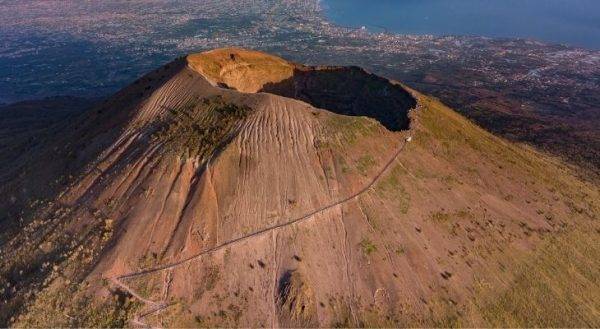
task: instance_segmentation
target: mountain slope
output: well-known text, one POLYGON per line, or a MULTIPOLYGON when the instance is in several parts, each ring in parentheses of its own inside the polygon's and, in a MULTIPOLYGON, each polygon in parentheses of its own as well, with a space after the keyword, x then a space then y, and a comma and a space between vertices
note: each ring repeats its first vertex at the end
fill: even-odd
POLYGON ((3 322, 17 326, 291 326, 540 325, 598 326, 598 189, 576 179, 563 165, 545 156, 494 137, 432 99, 357 68, 301 66, 266 54, 238 49, 223 49, 179 59, 143 78, 61 130, 35 152, 23 154, 12 167, 35 176, 4 175, 3 195, 12 195, 11 214, 20 214, 22 227, 9 216, 1 223, 16 234, 2 236, 3 322), (562 244, 574 252, 548 252, 562 244), (570 311, 558 313, 558 305, 567 302, 570 311), (520 310, 526 302, 532 310, 520 310))

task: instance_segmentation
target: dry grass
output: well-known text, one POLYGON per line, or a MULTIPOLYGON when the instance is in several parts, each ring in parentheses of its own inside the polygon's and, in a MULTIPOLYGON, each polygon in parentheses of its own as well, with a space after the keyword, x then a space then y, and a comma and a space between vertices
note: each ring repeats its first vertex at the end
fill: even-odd
MULTIPOLYGON (((559 162, 526 146, 513 144, 490 134, 462 117, 435 100, 423 96, 424 109, 418 116, 420 126, 413 147, 437 150, 435 154, 456 168, 462 168, 460 163, 478 161, 482 167, 497 168, 493 174, 499 179, 513 180, 515 186, 520 185, 534 193, 536 198, 550 209, 569 208, 572 216, 561 216, 566 225, 562 230, 539 236, 544 240, 533 249, 517 251, 501 277, 510 281, 506 288, 483 285, 473 297, 472 313, 457 318, 453 325, 473 325, 499 327, 600 327, 600 246, 598 222, 600 196, 596 187, 576 179, 572 170, 559 162)), ((435 212, 430 215, 430 220, 440 224, 449 224, 455 219, 472 216, 467 212, 435 212)), ((538 210, 538 214, 548 220, 553 220, 553 215, 547 210, 538 210)), ((479 174, 478 170, 464 168, 464 175, 479 174)), ((454 186, 454 180, 442 178, 443 185, 454 186)), ((506 194, 503 199, 508 202, 514 202, 514 195, 506 194)))
POLYGON ((11 326, 16 328, 49 327, 78 327, 111 328, 121 328, 127 326, 132 315, 141 307, 140 303, 119 291, 114 292, 106 298, 99 299, 85 293, 85 287, 58 278, 52 285, 37 295, 34 303, 29 306, 26 313, 18 318, 11 326))
MULTIPOLYGON (((565 202, 569 202, 574 211, 586 214, 591 217, 600 212, 600 195, 595 187, 577 179, 573 169, 567 167, 558 160, 536 151, 526 145, 517 145, 495 136, 467 120, 438 101, 429 97, 421 97, 420 101, 425 109, 419 113, 419 123, 422 127, 415 137, 415 146, 423 148, 431 148, 435 145, 439 145, 442 151, 440 155, 449 161, 459 164, 470 158, 492 165, 505 172, 515 171, 515 176, 527 176, 529 180, 548 187, 561 196, 565 202)), ((469 172, 477 172, 477 168, 463 168, 469 172)))
POLYGON ((337 115, 332 115, 325 121, 325 133, 328 139, 336 139, 336 146, 353 146, 358 142, 374 134, 381 129, 381 127, 376 120, 370 118, 364 117, 337 115))
POLYGON ((372 155, 369 154, 365 154, 358 159, 356 163, 356 168, 361 175, 366 176, 369 172, 376 164, 376 162, 372 155))
POLYGON ((385 176, 381 180, 375 187, 375 191, 377 196, 385 200, 401 213, 406 214, 409 210, 411 198, 402 184, 402 177, 405 173, 405 170, 401 166, 396 166, 385 176))
POLYGON ((516 269, 517 274, 509 289, 498 295, 485 291, 481 291, 483 302, 477 301, 477 308, 490 326, 515 327, 600 327, 600 245, 597 232, 577 230, 550 238, 532 255, 522 260, 516 269))
POLYGON ((363 252, 366 256, 368 256, 378 250, 377 246, 370 240, 368 238, 364 238, 360 243, 360 246, 363 252))

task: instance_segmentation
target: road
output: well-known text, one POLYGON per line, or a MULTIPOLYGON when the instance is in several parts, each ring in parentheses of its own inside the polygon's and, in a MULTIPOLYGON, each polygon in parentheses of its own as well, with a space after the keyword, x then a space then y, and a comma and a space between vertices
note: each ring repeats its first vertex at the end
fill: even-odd
POLYGON ((145 327, 152 327, 141 321, 146 316, 160 312, 169 306, 167 302, 155 302, 142 297, 133 289, 121 281, 123 280, 137 277, 153 273, 172 269, 229 246, 260 236, 278 229, 284 228, 307 220, 318 214, 334 208, 357 198, 372 188, 389 169, 411 139, 409 136, 396 151, 393 155, 371 180, 362 188, 349 196, 324 206, 298 217, 283 223, 271 226, 238 238, 230 240, 218 245, 176 262, 126 274, 111 278, 112 282, 129 293, 134 297, 151 308, 142 314, 136 316, 132 322, 137 325, 145 327))

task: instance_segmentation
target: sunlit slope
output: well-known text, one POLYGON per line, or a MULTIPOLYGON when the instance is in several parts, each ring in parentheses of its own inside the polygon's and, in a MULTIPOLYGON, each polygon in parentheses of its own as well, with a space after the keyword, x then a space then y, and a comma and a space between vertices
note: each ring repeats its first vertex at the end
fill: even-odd
POLYGON ((188 57, 181 65, 156 71, 107 102, 101 113, 88 114, 85 133, 74 132, 84 146, 76 159, 91 159, 49 204, 43 203, 23 215, 23 229, 3 246, 1 278, 7 307, 0 312, 5 322, 17 326, 165 326, 169 327, 260 326, 299 327, 334 326, 598 326, 598 188, 580 181, 562 164, 528 148, 494 137, 433 99, 355 68, 304 68, 272 56, 243 50, 225 49, 188 57), (285 68, 272 76, 264 76, 272 67, 285 68), (270 86, 273 93, 252 93, 270 86), (94 133, 94 127, 104 127, 104 132, 94 133))
MULTIPOLYGON (((456 288, 456 281, 468 281, 464 304, 454 305, 455 298, 448 299, 449 316, 443 324, 465 326, 521 326, 595 327, 599 325, 600 283, 597 278, 600 273, 599 210, 598 188, 577 180, 566 166, 557 161, 521 145, 514 145, 489 134, 438 102, 422 96, 421 100, 430 111, 420 111, 417 121, 421 133, 415 133, 414 153, 425 157, 411 157, 406 153, 399 159, 403 164, 403 183, 415 189, 411 196, 422 195, 424 206, 413 216, 422 218, 425 225, 430 225, 442 235, 438 240, 428 238, 435 249, 446 243, 456 244, 442 252, 436 262, 454 268, 453 276, 446 282, 450 291, 456 288)), ((413 197, 411 202, 419 202, 413 197)))

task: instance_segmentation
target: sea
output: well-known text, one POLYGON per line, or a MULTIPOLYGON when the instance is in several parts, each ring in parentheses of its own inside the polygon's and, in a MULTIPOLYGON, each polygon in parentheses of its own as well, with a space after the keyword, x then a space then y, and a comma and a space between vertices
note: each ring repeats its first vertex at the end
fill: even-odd
POLYGON ((533 39, 547 43, 560 44, 596 50, 600 50, 600 0, 320 0, 329 20, 341 26, 366 29, 377 33, 382 32, 406 34, 444 36, 449 35, 485 36, 489 37, 533 39))

